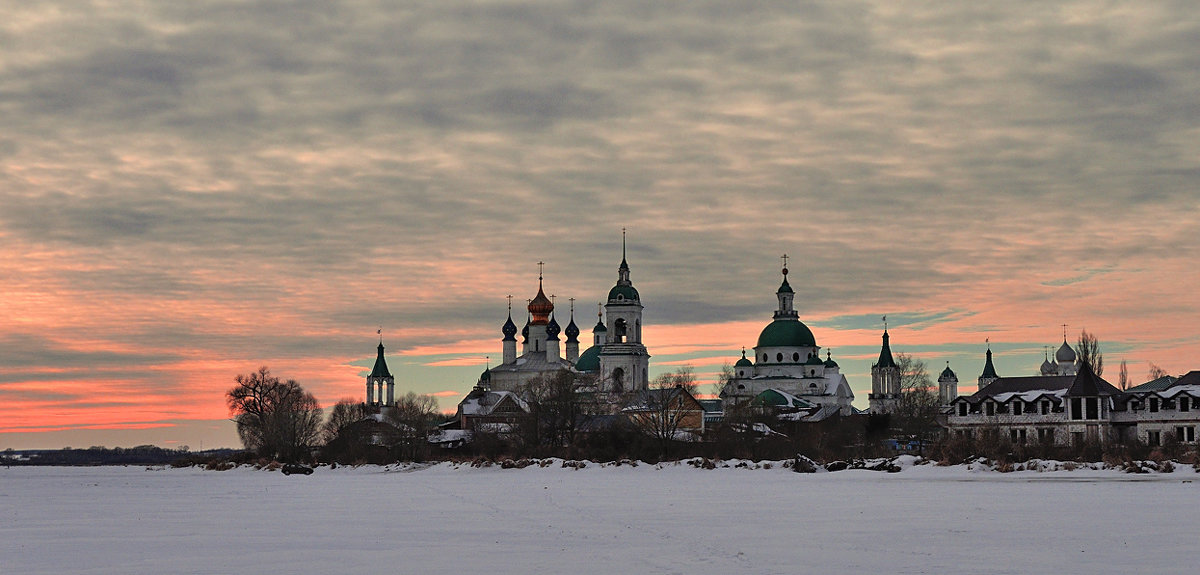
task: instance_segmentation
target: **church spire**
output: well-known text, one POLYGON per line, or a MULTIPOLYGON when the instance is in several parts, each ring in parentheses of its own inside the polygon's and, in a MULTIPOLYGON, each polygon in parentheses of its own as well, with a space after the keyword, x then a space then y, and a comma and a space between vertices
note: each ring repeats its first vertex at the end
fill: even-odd
POLYGON ((990 348, 990 338, 987 342, 987 347, 985 364, 983 372, 979 378, 982 383, 985 379, 989 381, 996 379, 999 377, 993 364, 992 357, 992 352, 990 348))
POLYGON ((885 329, 883 333, 881 350, 878 361, 876 365, 881 368, 886 368, 899 367, 894 360, 890 347, 890 337, 885 324, 885 329))

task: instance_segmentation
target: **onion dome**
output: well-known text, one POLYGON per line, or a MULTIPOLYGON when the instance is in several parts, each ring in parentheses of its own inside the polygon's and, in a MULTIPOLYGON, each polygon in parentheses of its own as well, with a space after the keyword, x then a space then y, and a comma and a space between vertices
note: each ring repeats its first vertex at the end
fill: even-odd
POLYGON ((518 330, 513 321, 510 314, 502 328, 502 332, 504 336, 503 341, 515 341, 515 336, 518 330))
POLYGON ((528 343, 530 324, 530 320, 527 319, 527 322, 523 328, 521 332, 522 336, 522 343, 528 343))
POLYGON ((575 365, 576 370, 582 372, 597 372, 600 368, 600 361, 599 356, 603 345, 594 345, 582 353, 577 359, 575 365))
POLYGON ((957 381, 957 377, 955 373, 951 369, 949 366, 949 362, 947 362, 947 366, 941 373, 938 380, 948 380, 952 379, 957 381))
POLYGON ((827 351, 827 359, 824 363, 825 368, 838 368, 839 366, 836 361, 832 360, 831 356, 831 352, 827 351))
POLYGON ((607 329, 601 318, 593 328, 593 333, 606 333, 607 329))
POLYGON ((1052 375, 1058 370, 1055 364, 1050 362, 1047 356, 1044 356, 1044 360, 1040 367, 1040 371, 1042 375, 1052 375))
POLYGON ((528 304, 528 310, 531 316, 531 323, 534 325, 546 325, 554 308, 552 301, 544 294, 541 283, 541 279, 539 277, 539 289, 537 294, 533 300, 528 304))
POLYGON ((580 331, 573 319, 573 314, 568 326, 564 330, 568 343, 578 343, 578 338, 580 331))
POLYGON ((552 341, 557 341, 559 333, 561 332, 561 328, 552 315, 551 315, 546 328, 547 340, 552 341))
POLYGON ((745 347, 742 350, 742 357, 734 365, 734 367, 752 367, 752 363, 746 356, 745 347))
POLYGON ((490 368, 483 370, 479 379, 479 383, 486 383, 490 382, 491 376, 490 368))
POLYGON ((1056 351, 1056 359, 1059 364, 1072 364, 1076 362, 1077 356, 1075 352, 1064 339, 1062 346, 1056 351))

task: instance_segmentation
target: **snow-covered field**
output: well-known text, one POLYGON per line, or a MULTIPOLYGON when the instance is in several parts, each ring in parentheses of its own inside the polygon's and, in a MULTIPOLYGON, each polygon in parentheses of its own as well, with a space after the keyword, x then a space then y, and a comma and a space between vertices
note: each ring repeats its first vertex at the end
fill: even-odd
POLYGON ((243 468, 220 472, 192 469, 0 467, 0 574, 137 573, 660 573, 1196 573, 1200 568, 1195 552, 1200 531, 1200 477, 1187 465, 1170 474, 1129 475, 1110 470, 999 473, 958 467, 916 466, 894 474, 858 470, 804 475, 778 468, 698 470, 686 465, 615 467, 498 469, 442 464, 427 468, 322 468, 309 477, 243 468))

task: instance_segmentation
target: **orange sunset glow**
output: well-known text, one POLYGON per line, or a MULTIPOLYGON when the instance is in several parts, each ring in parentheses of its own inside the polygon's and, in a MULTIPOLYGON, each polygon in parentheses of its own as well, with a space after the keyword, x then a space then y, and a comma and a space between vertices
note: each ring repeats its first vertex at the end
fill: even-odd
POLYGON ((0 407, 0 448, 238 445, 223 396, 236 376, 264 366, 312 391, 324 406, 361 395, 381 338, 399 393, 433 394, 447 413, 499 357, 509 294, 518 326, 538 288, 538 261, 563 326, 573 308, 584 350, 622 256, 622 229, 628 229, 627 259, 643 304, 651 375, 690 365, 709 394, 723 365, 735 362, 771 319, 785 253, 800 319, 837 361, 864 409, 886 315, 893 349, 919 357, 934 374, 949 364, 970 394, 989 344, 1001 375, 1033 374, 1045 350, 1086 330, 1099 338, 1109 380, 1124 360, 1135 384, 1155 365, 1175 375, 1200 368, 1195 227, 1200 218, 1199 64, 1194 43, 1197 16, 1159 5, 1125 9, 1087 0, 1045 9, 1004 3, 939 3, 901 8, 884 1, 732 9, 713 5, 590 6, 443 2, 400 9, 388 3, 320 4, 281 15, 262 6, 219 3, 62 2, 6 3, 0 28, 0 407))

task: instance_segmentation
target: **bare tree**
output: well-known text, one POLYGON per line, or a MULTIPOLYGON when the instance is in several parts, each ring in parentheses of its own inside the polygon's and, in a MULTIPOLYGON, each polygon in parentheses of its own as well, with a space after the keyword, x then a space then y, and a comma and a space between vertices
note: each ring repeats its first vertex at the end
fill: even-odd
POLYGON ((1099 343, 1095 335, 1085 330, 1081 330, 1076 349, 1078 361, 1081 365, 1085 363, 1089 365, 1094 373, 1099 376, 1103 373, 1103 357, 1101 352, 1099 343))
POLYGON ((430 395, 419 395, 412 391, 409 392, 397 400, 395 405, 387 409, 387 420, 397 429, 395 449, 399 458, 409 460, 422 460, 426 452, 429 433, 435 428, 438 415, 438 406, 437 399, 430 395))
POLYGON ((1119 388, 1123 391, 1129 388, 1129 380, 1128 369, 1126 360, 1123 359, 1120 364, 1119 373, 1119 388))
POLYGON ((1148 375, 1151 380, 1157 379, 1169 375, 1167 371, 1153 363, 1150 362, 1148 375))
POLYGON ((518 394, 535 407, 537 415, 537 438, 541 442, 557 446, 570 445, 575 441, 576 428, 580 416, 583 411, 578 392, 579 384, 577 374, 564 370, 543 374, 528 381, 519 388, 518 394))
POLYGON ((938 429, 938 417, 941 409, 940 402, 936 389, 923 361, 905 353, 896 353, 895 358, 900 371, 900 393, 891 416, 891 427, 901 435, 908 439, 917 441, 919 453, 923 453, 923 448, 926 443, 932 440, 938 429))
POLYGON ((342 398, 331 409, 328 418, 322 426, 322 438, 326 444, 335 441, 347 426, 361 421, 368 416, 369 411, 366 405, 351 398, 342 398))
MULTIPOLYGON (((716 392, 719 394, 726 392, 726 388, 735 377, 735 371, 732 365, 726 361, 722 366, 717 378, 716 387, 716 392)), ((727 393, 732 394, 732 388, 727 393)))
POLYGON ((662 454, 666 456, 672 442, 678 439, 682 430, 690 423, 694 424, 697 416, 702 423, 703 410, 693 396, 697 386, 694 372, 690 366, 684 366, 673 372, 661 374, 652 381, 649 389, 634 396, 623 410, 627 417, 639 431, 659 441, 662 454))
POLYGON ((267 367, 263 365, 256 373, 235 376, 236 385, 226 392, 227 404, 245 448, 256 451, 261 455, 291 461, 305 457, 308 450, 319 440, 322 418, 322 409, 314 396, 306 391, 294 380, 281 381, 278 377, 272 376, 267 367))

